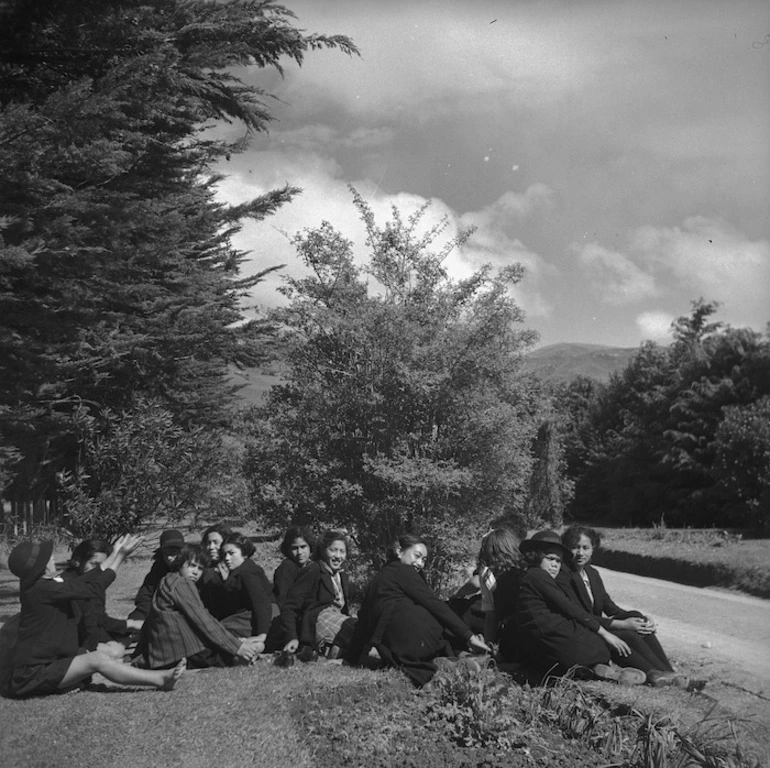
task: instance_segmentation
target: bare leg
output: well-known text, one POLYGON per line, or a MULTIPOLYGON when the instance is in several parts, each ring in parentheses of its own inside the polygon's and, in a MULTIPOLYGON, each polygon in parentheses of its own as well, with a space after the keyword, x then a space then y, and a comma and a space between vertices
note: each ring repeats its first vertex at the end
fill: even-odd
POLYGON ((126 685, 143 685, 156 687, 165 690, 172 690, 186 668, 185 658, 171 670, 148 670, 140 669, 115 661, 109 657, 97 651, 76 656, 71 663, 63 679, 59 684, 59 688, 66 688, 78 683, 96 672, 100 673, 110 681, 126 685))

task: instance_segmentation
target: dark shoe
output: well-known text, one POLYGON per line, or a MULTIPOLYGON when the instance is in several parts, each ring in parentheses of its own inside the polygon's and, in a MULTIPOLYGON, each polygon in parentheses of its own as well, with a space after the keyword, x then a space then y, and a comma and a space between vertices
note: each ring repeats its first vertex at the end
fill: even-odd
POLYGON ((340 658, 342 654, 342 649, 337 644, 329 646, 325 655, 327 659, 331 660, 335 660, 340 658))
POLYGON ((629 667, 620 669, 618 680, 618 684, 626 686, 643 685, 647 680, 647 675, 641 670, 629 667))
POLYGON ((277 651, 274 656, 274 666, 286 668, 293 666, 295 662, 295 655, 288 651, 277 651))
POLYGON ((318 652, 313 647, 309 646, 303 646, 296 654, 296 659, 304 663, 313 662, 317 661, 318 657, 318 652))

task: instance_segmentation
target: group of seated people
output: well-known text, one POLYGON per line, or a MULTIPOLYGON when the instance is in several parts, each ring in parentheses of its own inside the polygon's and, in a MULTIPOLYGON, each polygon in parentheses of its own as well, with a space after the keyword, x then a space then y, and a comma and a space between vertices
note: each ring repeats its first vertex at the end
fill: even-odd
POLYGON ((252 557, 256 549, 248 537, 219 524, 205 530, 200 544, 186 542, 179 530, 164 531, 150 569, 136 596, 135 608, 125 621, 106 615, 106 591, 122 562, 141 544, 141 537, 123 536, 114 543, 87 539, 74 549, 68 568, 58 576, 50 542, 22 542, 9 556, 9 569, 20 578, 21 618, 8 694, 21 697, 66 691, 79 686, 97 671, 113 682, 171 690, 186 667, 201 668, 248 664, 265 655, 310 661, 322 656, 355 665, 394 667, 404 672, 418 687, 430 681, 443 659, 495 658, 502 669, 519 664, 541 675, 560 675, 576 669, 617 683, 688 686, 688 678, 675 672, 657 639, 655 622, 638 611, 623 611, 610 598, 590 558, 601 542, 595 530, 574 525, 562 534, 543 530, 522 541, 509 527, 494 528, 483 537, 474 577, 466 589, 480 592, 481 622, 473 619, 454 602, 441 600, 427 583, 423 573, 430 552, 427 540, 414 534, 403 534, 392 545, 388 561, 366 587, 356 616, 351 615, 351 586, 344 567, 350 547, 345 533, 329 529, 316 543, 308 530, 292 526, 279 546, 284 558, 270 580, 252 557), (135 647, 131 663, 123 663, 127 647, 135 647))

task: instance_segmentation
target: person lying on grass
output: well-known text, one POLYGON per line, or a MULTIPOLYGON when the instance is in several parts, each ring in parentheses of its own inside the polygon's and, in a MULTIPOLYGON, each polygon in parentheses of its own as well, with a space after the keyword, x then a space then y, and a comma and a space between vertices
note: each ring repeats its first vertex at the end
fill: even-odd
MULTIPOLYGON (((79 645, 89 651, 99 650, 104 652, 118 660, 122 660, 127 646, 131 640, 131 633, 141 630, 142 620, 119 619, 109 616, 106 611, 106 590, 100 587, 98 597, 88 600, 77 601, 77 607, 82 613, 79 626, 79 645)), ((66 580, 80 577, 87 573, 97 574, 100 565, 112 554, 113 548, 107 540, 99 539, 86 539, 75 547, 65 570, 61 575, 66 580)))
POLYGON ((21 614, 13 667, 8 693, 13 697, 21 698, 65 692, 78 687, 97 671, 110 681, 125 685, 153 686, 162 690, 172 690, 185 668, 184 660, 171 669, 159 671, 137 669, 114 659, 100 651, 85 652, 78 646, 78 617, 73 605, 74 601, 97 599, 103 590, 112 583, 121 564, 141 543, 143 537, 124 535, 115 542, 112 553, 99 565, 99 572, 64 581, 57 573, 52 541, 23 542, 14 547, 8 558, 9 569, 20 579, 21 614))
POLYGON ((171 565, 172 571, 163 578, 155 591, 150 612, 143 629, 146 645, 143 652, 145 663, 152 669, 167 668, 185 659, 191 668, 221 667, 234 665, 240 660, 248 662, 255 660, 265 647, 261 637, 239 637, 228 630, 206 610, 195 585, 209 561, 207 555, 200 545, 185 544, 171 565))

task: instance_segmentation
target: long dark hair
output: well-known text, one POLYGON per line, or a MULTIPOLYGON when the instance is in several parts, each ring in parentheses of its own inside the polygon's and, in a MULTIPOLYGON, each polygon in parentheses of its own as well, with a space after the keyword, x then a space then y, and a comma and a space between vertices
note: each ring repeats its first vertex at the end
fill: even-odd
POLYGON ((67 565, 68 570, 75 571, 79 573, 83 573, 83 568, 88 561, 97 553, 104 553, 107 557, 112 553, 113 547, 107 540, 99 539, 86 539, 78 544, 73 550, 67 565))
POLYGON ((601 534, 593 528, 582 526, 571 526, 564 531, 561 536, 562 543, 570 550, 577 546, 581 536, 585 536, 590 540, 594 550, 598 549, 601 545, 601 534))
POLYGON ((222 549, 226 545, 230 544, 238 547, 240 550, 244 558, 250 558, 255 553, 256 549, 251 540, 240 532, 233 532, 225 538, 222 544, 222 549))
POLYGON ((308 528, 301 526, 292 526, 287 529, 279 549, 286 559, 291 557, 291 546, 296 539, 300 538, 306 541, 312 553, 316 543, 314 537, 308 528))
POLYGON ((388 562, 396 561, 399 557, 398 550, 402 551, 416 545, 421 544, 426 547, 426 551, 430 549, 429 544, 425 538, 417 534, 405 533, 398 536, 389 546, 387 553, 388 562))

